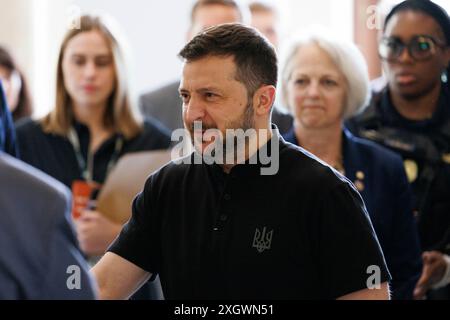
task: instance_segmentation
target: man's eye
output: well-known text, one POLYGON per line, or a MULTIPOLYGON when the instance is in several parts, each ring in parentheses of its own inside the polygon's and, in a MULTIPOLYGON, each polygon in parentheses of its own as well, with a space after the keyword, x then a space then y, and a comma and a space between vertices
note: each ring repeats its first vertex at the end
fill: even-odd
POLYGON ((181 98, 183 102, 187 102, 189 99, 189 95, 184 93, 180 93, 180 98, 181 98))
POLYGON ((217 97, 218 96, 214 93, 210 92, 206 92, 205 95, 206 98, 208 99, 212 99, 217 97))

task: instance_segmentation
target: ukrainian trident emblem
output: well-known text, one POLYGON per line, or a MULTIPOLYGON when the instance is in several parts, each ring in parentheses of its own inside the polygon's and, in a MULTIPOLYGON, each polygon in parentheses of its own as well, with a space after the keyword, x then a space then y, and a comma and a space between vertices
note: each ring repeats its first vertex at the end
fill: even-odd
POLYGON ((261 253, 266 250, 269 250, 271 247, 272 238, 274 230, 269 231, 271 232, 266 232, 266 227, 264 227, 262 231, 262 232, 257 228, 254 236, 253 243, 252 247, 256 248, 259 253, 261 253))

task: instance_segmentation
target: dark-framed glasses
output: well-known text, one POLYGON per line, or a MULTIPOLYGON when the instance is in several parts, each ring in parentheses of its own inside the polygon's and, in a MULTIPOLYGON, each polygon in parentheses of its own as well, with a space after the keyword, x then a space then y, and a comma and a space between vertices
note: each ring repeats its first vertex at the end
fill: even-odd
POLYGON ((414 60, 419 61, 424 61, 429 59, 435 55, 437 48, 444 48, 447 46, 430 36, 426 35, 419 35, 414 37, 406 44, 399 39, 395 37, 383 37, 379 45, 379 55, 381 59, 388 61, 397 61, 402 54, 405 48, 407 48, 409 54, 414 60))

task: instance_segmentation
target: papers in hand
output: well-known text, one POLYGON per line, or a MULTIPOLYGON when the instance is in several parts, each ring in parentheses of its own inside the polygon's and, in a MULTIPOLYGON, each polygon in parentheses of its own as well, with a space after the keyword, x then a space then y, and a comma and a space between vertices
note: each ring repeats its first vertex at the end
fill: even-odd
POLYGON ((102 213, 116 223, 124 224, 131 216, 131 208, 132 202, 136 195, 143 189, 145 182, 149 175, 156 171, 171 160, 171 151, 147 151, 127 154, 120 158, 118 162, 107 178, 99 194, 97 201, 97 210, 102 213))

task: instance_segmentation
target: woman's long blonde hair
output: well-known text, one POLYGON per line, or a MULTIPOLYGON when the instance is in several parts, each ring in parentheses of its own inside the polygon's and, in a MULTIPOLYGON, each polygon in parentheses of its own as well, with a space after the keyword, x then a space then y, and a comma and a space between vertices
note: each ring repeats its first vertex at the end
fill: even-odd
POLYGON ((79 27, 68 31, 63 40, 60 48, 57 67, 56 90, 56 99, 54 109, 40 121, 45 132, 65 136, 67 135, 72 125, 74 118, 73 106, 72 101, 64 84, 62 65, 65 50, 68 43, 72 38, 81 33, 92 31, 98 31, 104 36, 112 52, 116 78, 114 88, 108 100, 103 120, 106 128, 113 128, 116 133, 122 134, 127 138, 132 138, 141 132, 142 128, 142 118, 135 104, 131 99, 130 92, 125 64, 125 57, 123 49, 119 42, 119 37, 113 33, 112 29, 106 22, 105 18, 99 16, 87 15, 80 16, 79 27))

